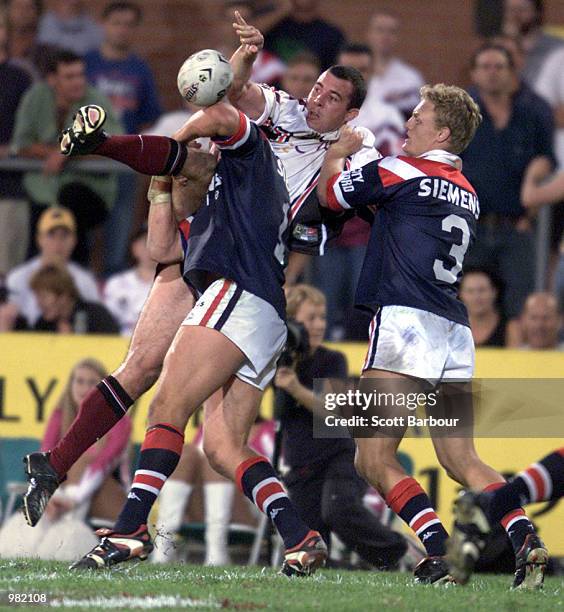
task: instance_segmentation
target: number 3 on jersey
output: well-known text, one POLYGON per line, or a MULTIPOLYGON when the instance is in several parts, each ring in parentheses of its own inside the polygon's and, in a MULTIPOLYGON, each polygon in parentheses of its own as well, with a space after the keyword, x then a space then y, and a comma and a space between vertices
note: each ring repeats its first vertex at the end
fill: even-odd
POLYGON ((454 243, 450 249, 449 254, 456 262, 453 268, 448 269, 443 261, 439 259, 434 259, 433 269, 436 279, 453 285, 457 280, 458 275, 462 269, 464 257, 468 248, 470 239, 470 232, 467 221, 463 218, 453 214, 444 218, 441 225, 442 230, 448 233, 452 233, 453 229, 456 228, 462 232, 462 242, 459 244, 454 243))

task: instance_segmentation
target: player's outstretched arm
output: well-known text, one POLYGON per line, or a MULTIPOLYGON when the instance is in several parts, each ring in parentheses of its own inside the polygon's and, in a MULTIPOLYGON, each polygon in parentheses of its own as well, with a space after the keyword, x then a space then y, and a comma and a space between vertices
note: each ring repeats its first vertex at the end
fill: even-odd
POLYGON ((148 223, 148 230, 147 245, 151 258, 159 263, 173 263, 182 261, 183 254, 178 229, 178 225, 172 202, 172 178, 167 176, 152 176, 147 196, 150 203, 148 223))
POLYGON ((199 111, 190 117, 183 127, 173 134, 173 139, 180 142, 187 142, 204 137, 222 137, 231 136, 235 134, 239 128, 239 113, 235 107, 227 103, 220 102, 199 111))
POLYGON ((247 24, 236 10, 235 15, 236 22, 232 24, 240 42, 240 46, 229 60, 233 70, 233 81, 229 91, 229 99, 234 105, 252 119, 256 120, 264 113, 265 101, 261 88, 256 84, 250 81, 253 65, 256 58, 264 43, 264 39, 260 31, 252 25, 247 24))
POLYGON ((343 170, 346 158, 351 155, 359 151, 363 145, 363 135, 348 126, 343 126, 338 140, 330 146, 325 156, 323 164, 320 173, 317 189, 318 198, 322 206, 332 208, 328 192, 337 178, 343 170))
POLYGON ((528 166, 522 185, 521 194, 521 199, 522 203, 525 208, 536 208, 545 205, 555 204, 563 199, 564 195, 564 172, 559 172, 555 174, 547 181, 543 182, 551 172, 552 168, 552 163, 546 156, 534 158, 528 166))

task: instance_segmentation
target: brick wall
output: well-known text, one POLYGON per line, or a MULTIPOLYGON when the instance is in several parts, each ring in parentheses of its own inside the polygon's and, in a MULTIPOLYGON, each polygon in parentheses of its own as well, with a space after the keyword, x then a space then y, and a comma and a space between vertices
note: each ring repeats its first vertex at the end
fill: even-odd
MULTIPOLYGON (((338 23, 351 40, 362 41, 366 24, 371 14, 376 8, 393 10, 403 21, 400 53, 403 57, 422 71, 429 83, 441 81, 466 84, 468 58, 479 41, 474 33, 473 12, 474 2, 470 0, 435 0, 431 2, 424 0, 322 0, 322 9, 328 20, 338 23)), ((177 69, 185 58, 194 51, 206 47, 218 47, 229 38, 224 29, 217 26, 217 18, 221 4, 221 0, 136 0, 146 13, 136 50, 148 59, 155 72, 163 100, 167 109, 172 109, 180 105, 175 83, 177 69)), ((546 0, 546 22, 553 25, 564 25, 564 0, 546 0)), ((99 13, 106 4, 106 0, 91 0, 88 6, 99 13)))

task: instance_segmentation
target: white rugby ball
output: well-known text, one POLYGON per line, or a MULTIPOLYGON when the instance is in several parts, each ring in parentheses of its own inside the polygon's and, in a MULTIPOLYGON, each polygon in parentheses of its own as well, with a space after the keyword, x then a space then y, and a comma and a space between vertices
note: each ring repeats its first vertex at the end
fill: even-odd
POLYGON ((198 106, 205 107, 210 106, 220 101, 225 95, 233 79, 233 72, 229 61, 218 51, 211 49, 205 49, 192 54, 182 65, 178 73, 177 81, 178 89, 182 97, 187 101, 198 106))

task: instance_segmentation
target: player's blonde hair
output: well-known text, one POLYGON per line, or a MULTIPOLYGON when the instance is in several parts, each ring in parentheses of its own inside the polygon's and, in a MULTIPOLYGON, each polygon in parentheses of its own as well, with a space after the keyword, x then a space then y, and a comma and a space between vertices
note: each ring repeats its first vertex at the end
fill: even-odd
POLYGON ((309 301, 316 305, 326 305, 326 299, 323 293, 314 287, 306 284, 297 284, 289 289, 286 294, 287 304, 286 312, 289 317, 295 317, 299 309, 304 302, 309 301))
POLYGON ((449 128, 451 133, 450 140, 450 148, 451 152, 458 154, 465 150, 473 138, 476 131, 482 120, 479 106, 466 91, 456 86, 441 84, 425 85, 420 90, 421 98, 433 104, 436 118, 436 125, 439 129, 445 127, 449 128))

